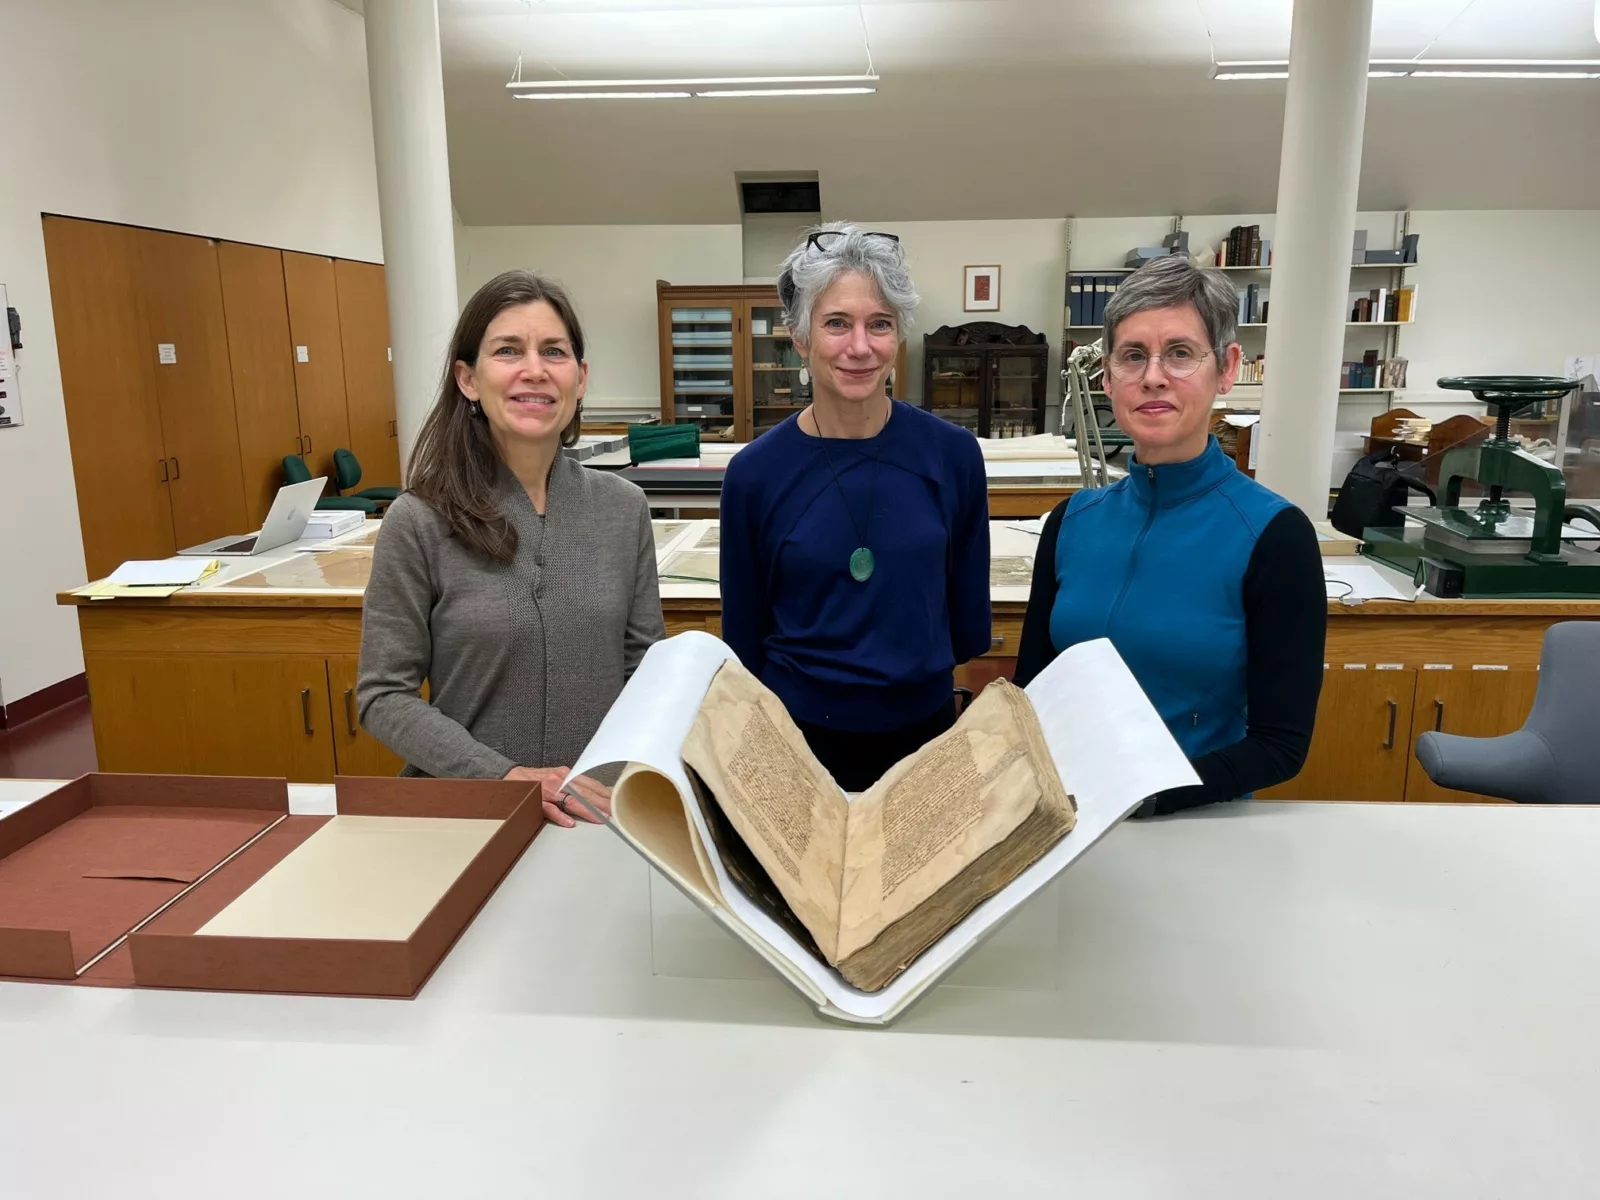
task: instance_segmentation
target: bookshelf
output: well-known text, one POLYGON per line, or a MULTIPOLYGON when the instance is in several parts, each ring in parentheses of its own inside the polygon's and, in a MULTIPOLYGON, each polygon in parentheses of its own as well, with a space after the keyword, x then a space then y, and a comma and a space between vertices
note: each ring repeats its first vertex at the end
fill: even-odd
MULTIPOLYGON (((1396 363, 1404 327, 1415 323, 1414 307, 1406 320, 1345 320, 1345 359, 1338 382, 1360 384, 1395 382, 1402 386, 1339 386, 1340 400, 1381 403, 1385 409, 1394 406, 1396 396, 1403 395, 1405 380, 1396 363)), ((1070 346, 1094 341, 1104 326, 1074 319, 1073 282, 1078 281, 1080 299, 1086 278, 1108 279, 1112 287, 1135 269, 1124 265, 1100 267, 1082 266, 1073 252, 1077 221, 1069 218, 1066 238, 1067 302, 1063 325, 1063 358, 1070 346)), ((1401 289, 1415 286, 1409 273, 1420 269, 1417 262, 1351 262, 1348 296, 1353 311, 1360 299, 1362 313, 1373 307, 1364 302, 1380 298, 1393 310, 1401 289)), ((1271 302, 1267 288, 1275 263, 1233 263, 1216 268, 1236 279, 1243 300, 1248 287, 1258 305, 1271 302)), ((1252 363, 1264 355, 1267 319, 1239 322, 1239 340, 1245 362, 1252 363)), ((1393 247, 1406 247, 1410 229, 1410 213, 1400 210, 1394 214, 1393 247)), ((1214 238, 1204 233, 1205 243, 1189 242, 1190 252, 1218 249, 1214 238)), ((1377 250, 1390 235, 1378 224, 1370 231, 1377 250)), ((1186 219, 1181 215, 1171 219, 1170 233, 1183 233, 1186 219)), ((1112 248, 1101 241, 1091 261, 1103 261, 1112 248)), ((1148 239, 1137 241, 1138 245, 1158 245, 1164 235, 1152 232, 1148 239)), ((1414 289, 1404 296, 1405 305, 1417 303, 1414 289)), ((1260 383, 1240 384, 1235 388, 1260 387, 1260 383)), ((1409 245, 1414 256, 1417 248, 1414 238, 1409 245)), ((1132 246, 1113 251, 1119 257, 1132 246)), ((1257 242, 1269 245, 1269 239, 1257 237, 1257 242)), ((1222 241, 1236 231, 1223 231, 1222 241)), ((1215 230, 1214 217, 1205 224, 1215 230)))

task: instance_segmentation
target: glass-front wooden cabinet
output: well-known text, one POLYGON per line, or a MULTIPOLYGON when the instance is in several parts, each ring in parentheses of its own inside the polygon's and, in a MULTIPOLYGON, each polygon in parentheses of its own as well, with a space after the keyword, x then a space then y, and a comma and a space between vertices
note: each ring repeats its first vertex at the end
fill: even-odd
POLYGON ((982 438, 1026 436, 1045 432, 1046 387, 1049 347, 1045 337, 1022 326, 1007 326, 991 322, 975 322, 959 326, 944 326, 924 336, 924 406, 934 414, 969 429, 982 438))
MULTIPOLYGON (((774 285, 677 286, 657 281, 662 423, 693 423, 700 428, 703 441, 748 442, 810 404, 810 386, 774 285)), ((895 381, 904 378, 905 348, 903 343, 888 385, 891 396, 896 394, 895 381)))

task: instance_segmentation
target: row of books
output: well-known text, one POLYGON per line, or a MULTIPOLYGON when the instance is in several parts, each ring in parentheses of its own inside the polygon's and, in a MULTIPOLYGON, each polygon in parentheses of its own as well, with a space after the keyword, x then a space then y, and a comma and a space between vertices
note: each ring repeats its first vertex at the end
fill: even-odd
POLYGON ((1258 355, 1253 359, 1242 359, 1236 380, 1236 384, 1257 385, 1264 383, 1265 361, 1265 355, 1258 355))
POLYGON ((1264 323, 1268 320, 1269 290, 1253 283, 1239 290, 1238 323, 1242 325, 1264 323))
POLYGON ((1341 389, 1405 389, 1408 360, 1401 356, 1379 361, 1377 350, 1368 350, 1361 361, 1347 361, 1341 364, 1340 385, 1341 389))
POLYGON ((1091 326, 1103 324, 1106 305, 1126 276, 1126 272, 1115 274, 1071 274, 1068 279, 1067 292, 1068 324, 1072 326, 1091 326))
POLYGON ((1227 238, 1220 243, 1217 254, 1217 266, 1254 266, 1259 267, 1271 265, 1271 240, 1262 238, 1259 225, 1233 226, 1227 238))
POLYGON ((1416 303, 1416 285, 1407 285, 1396 289, 1381 287, 1371 289, 1366 295, 1353 299, 1349 320, 1356 323, 1379 322, 1409 322, 1415 319, 1416 303))

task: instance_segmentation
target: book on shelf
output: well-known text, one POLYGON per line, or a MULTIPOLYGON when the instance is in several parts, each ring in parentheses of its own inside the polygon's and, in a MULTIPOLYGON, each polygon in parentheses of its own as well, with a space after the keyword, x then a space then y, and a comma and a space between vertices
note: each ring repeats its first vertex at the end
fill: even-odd
POLYGON ((617 834, 730 933, 748 945, 824 1013, 847 1021, 884 1025, 899 1015, 1012 912, 1067 867, 1150 794, 1196 781, 1186 758, 1108 640, 1071 646, 1024 690, 998 680, 971 702, 953 728, 892 767, 875 786, 856 796, 845 794, 816 760, 782 703, 709 634, 691 631, 652 645, 572 771, 577 775, 607 764, 626 764, 613 790, 609 824, 617 834))

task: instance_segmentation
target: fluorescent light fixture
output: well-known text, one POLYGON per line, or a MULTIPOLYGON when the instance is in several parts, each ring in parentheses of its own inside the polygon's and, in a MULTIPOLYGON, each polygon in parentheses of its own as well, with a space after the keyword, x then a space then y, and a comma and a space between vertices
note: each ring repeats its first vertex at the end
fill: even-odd
POLYGON ((634 92, 622 91, 569 91, 563 92, 520 94, 514 96, 515 99, 535 100, 618 99, 669 99, 692 98, 693 94, 687 91, 638 91, 634 92))
MULTIPOLYGON (((1485 79, 1559 80, 1600 79, 1600 60, 1478 59, 1387 60, 1371 60, 1368 72, 1368 78, 1462 78, 1485 79)), ((1215 63, 1212 78, 1219 81, 1231 81, 1288 78, 1288 62, 1283 60, 1249 60, 1215 63)))
POLYGON ((871 87, 830 87, 806 89, 772 88, 733 90, 720 90, 698 91, 693 94, 697 97, 706 98, 740 98, 766 96, 856 95, 875 93, 876 89, 871 87))
POLYGON ((579 80, 563 79, 528 81, 516 79, 505 85, 517 99, 618 99, 733 98, 755 96, 858 95, 875 93, 879 75, 870 73, 851 75, 699 77, 656 79, 579 80))

